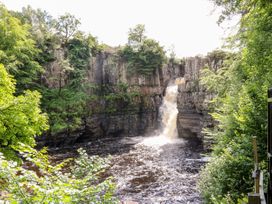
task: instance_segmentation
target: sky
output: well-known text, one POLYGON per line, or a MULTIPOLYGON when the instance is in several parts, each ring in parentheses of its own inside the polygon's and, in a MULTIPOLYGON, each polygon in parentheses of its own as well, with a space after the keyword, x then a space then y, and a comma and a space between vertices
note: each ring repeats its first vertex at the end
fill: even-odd
POLYGON ((29 5, 34 8, 40 8, 55 17, 62 15, 67 12, 72 14, 79 18, 81 22, 80 30, 90 33, 98 38, 99 42, 114 46, 123 45, 127 42, 128 30, 138 24, 145 24, 147 36, 156 40, 167 50, 174 49, 177 57, 185 57, 199 55, 204 55, 208 52, 221 47, 228 32, 227 26, 218 26, 216 22, 218 18, 218 12, 214 12, 215 8, 213 4, 210 0, 0 0, 8 9, 13 10, 20 11, 22 7, 29 5))

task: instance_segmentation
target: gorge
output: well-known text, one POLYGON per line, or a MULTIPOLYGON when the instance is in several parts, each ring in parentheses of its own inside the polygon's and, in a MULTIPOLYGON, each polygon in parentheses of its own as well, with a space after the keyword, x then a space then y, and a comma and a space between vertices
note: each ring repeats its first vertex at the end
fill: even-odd
MULTIPOLYGON (((90 34, 86 34, 76 29, 80 22, 70 14, 66 14, 57 19, 50 18, 45 12, 28 7, 17 13, 7 11, 4 6, 0 6, 2 13, 6 15, 3 25, 14 22, 14 27, 2 27, 11 31, 0 34, 7 44, 1 46, 0 85, 1 91, 0 111, 1 151, 0 160, 5 181, 5 192, 19 202, 30 199, 43 201, 48 195, 58 203, 61 198, 65 204, 67 199, 74 203, 108 203, 134 201, 140 203, 201 203, 202 199, 196 186, 199 170, 203 163, 200 153, 209 150, 210 142, 202 130, 207 127, 212 128, 214 123, 208 113, 208 105, 214 94, 207 91, 201 84, 201 70, 206 67, 211 71, 217 71, 224 59, 221 51, 214 51, 206 57, 199 56, 190 58, 178 59, 173 56, 167 57, 166 52, 159 42, 145 36, 145 26, 140 24, 129 31, 127 45, 114 48, 104 44, 99 44, 96 38, 90 34), (22 188, 13 193, 13 184, 27 181, 27 186, 23 186, 24 193, 29 196, 22 196, 22 188), (18 33, 16 28, 22 31, 15 39, 6 33, 18 33), (18 165, 9 160, 24 160, 18 165), (33 193, 29 188, 38 192, 33 193), (5 19, 11 19, 6 23, 5 19), (64 162, 55 166, 58 162, 64 162), (23 175, 17 173, 23 171, 23 175), (60 191, 66 192, 60 195, 60 191)), ((0 193, 0 197, 6 199, 5 194, 0 193)))
MULTIPOLYGON (((163 203, 247 203, 253 190, 258 191, 258 179, 261 184, 261 192, 267 191, 267 202, 271 201, 272 189, 269 175, 272 164, 267 153, 271 153, 271 113, 271 95, 267 96, 267 91, 271 90, 272 78, 271 4, 265 0, 214 0, 142 2, 132 1, 57 1, 47 2, 28 0, 2 0, 0 6, 0 203, 53 203, 136 204, 163 203), (215 50, 204 56, 195 54, 218 48, 216 18, 219 25, 226 28, 223 50, 215 50), (93 17, 79 19, 69 12, 74 8, 77 14, 94 14, 93 17), (207 18, 207 10, 219 10, 207 18), (151 31, 146 35, 145 25, 136 22, 145 23, 151 31), (176 54, 193 57, 178 58, 176 54), (106 41, 104 34, 114 41, 106 41), (252 180, 252 170, 257 177, 252 180), (206 19, 211 23, 200 23, 206 19), (96 32, 102 27, 103 33, 96 32), (123 28, 117 27, 123 23, 123 28)), ((264 194, 258 194, 259 198, 264 200, 264 194)))
MULTIPOLYGON (((177 126, 176 122, 178 113, 177 104, 178 84, 184 84, 184 78, 178 78, 167 86, 160 108, 159 119, 160 124, 158 128, 150 133, 149 136, 141 136, 105 137, 83 144, 74 144, 74 150, 78 147, 84 147, 90 155, 110 156, 110 166, 104 174, 106 176, 112 176, 116 179, 117 189, 116 195, 122 203, 139 203, 143 204, 156 203, 203 203, 196 185, 198 177, 198 172, 203 164, 204 160, 202 160, 200 154, 203 148, 178 137, 177 126)), ((61 148, 51 152, 57 159, 75 156, 72 149, 66 149, 61 148)))
POLYGON ((272 41, 271 28, 272 4, 265 0, 232 0, 156 1, 106 1, 36 1, 2 0, 0 6, 0 203, 16 203, 127 204, 223 203, 233 204, 251 202, 252 196, 261 200, 269 202, 272 198, 271 171, 272 162, 269 158, 271 151, 271 131, 272 41), (220 48, 216 20, 225 30, 222 50, 207 51, 220 48), (84 13, 90 17, 83 17, 82 21, 72 14, 73 9, 79 17, 84 13), (138 22, 147 24, 150 33, 146 34, 145 25, 138 22), (206 18, 208 12, 213 10, 213 14, 206 18), (113 40, 106 41, 104 34, 113 40))
MULTIPOLYGON (((124 104, 121 100, 122 108, 115 112, 103 112, 107 106, 104 101, 93 103, 89 106, 98 110, 95 114, 88 117, 85 124, 81 131, 70 134, 69 138, 64 134, 57 135, 57 139, 53 140, 44 137, 42 141, 57 141, 57 144, 51 144, 51 154, 58 159, 74 156, 73 151, 79 147, 84 147, 90 155, 111 156, 111 166, 104 174, 113 176, 116 180, 117 186, 117 196, 122 202, 153 203, 203 203, 196 185, 200 168, 204 163, 200 153, 209 149, 211 142, 202 132, 202 128, 214 126, 214 122, 208 112, 208 104, 214 94, 206 92, 200 83, 200 72, 203 67, 208 66, 212 69, 216 70, 222 65, 223 59, 211 54, 206 57, 194 57, 185 59, 179 63, 170 62, 157 70, 155 74, 149 77, 139 75, 129 76, 124 62, 118 60, 114 54, 107 52, 99 55, 90 61, 88 75, 88 82, 103 85, 117 86, 121 83, 127 84, 127 94, 136 90, 140 94, 132 97, 132 104, 124 104)), ((54 75, 53 67, 52 73, 47 73, 54 75)))

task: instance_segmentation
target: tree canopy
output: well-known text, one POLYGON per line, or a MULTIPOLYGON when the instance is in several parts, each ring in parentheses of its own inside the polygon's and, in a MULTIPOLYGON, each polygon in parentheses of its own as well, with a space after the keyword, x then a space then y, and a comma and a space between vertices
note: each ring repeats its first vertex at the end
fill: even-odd
POLYGON ((144 75, 152 75, 156 69, 160 68, 165 60, 166 59, 165 52, 158 42, 152 39, 147 38, 145 35, 145 26, 140 24, 135 26, 135 28, 131 28, 129 32, 128 40, 128 44, 125 46, 121 52, 121 54, 127 62, 131 73, 136 73, 144 75))
POLYGON ((61 36, 61 38, 65 44, 66 44, 71 37, 78 31, 78 26, 80 25, 80 21, 72 15, 68 13, 66 13, 66 14, 59 17, 56 24, 57 34, 61 36))

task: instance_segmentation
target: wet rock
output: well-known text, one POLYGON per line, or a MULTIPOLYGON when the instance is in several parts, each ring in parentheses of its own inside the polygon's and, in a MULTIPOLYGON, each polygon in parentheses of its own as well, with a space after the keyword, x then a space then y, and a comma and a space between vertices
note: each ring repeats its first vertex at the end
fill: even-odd
POLYGON ((223 55, 219 58, 214 56, 210 54, 206 57, 191 57, 185 59, 184 72, 184 83, 179 85, 179 91, 177 99, 178 109, 179 111, 177 120, 177 124, 178 132, 179 136, 188 140, 192 142, 196 145, 200 145, 204 144, 204 149, 208 149, 212 141, 202 133, 203 128, 212 127, 215 125, 215 122, 209 114, 209 109, 208 105, 211 100, 215 94, 207 91, 200 83, 201 74, 201 70, 205 67, 210 67, 210 69, 215 70, 219 69, 222 65, 224 57, 223 55))

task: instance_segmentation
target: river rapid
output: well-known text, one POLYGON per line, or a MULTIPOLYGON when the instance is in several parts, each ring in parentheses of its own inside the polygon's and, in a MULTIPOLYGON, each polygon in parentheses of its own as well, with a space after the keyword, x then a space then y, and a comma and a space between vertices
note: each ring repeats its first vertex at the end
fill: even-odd
MULTIPOLYGON (((198 191, 196 185, 199 170, 202 164, 199 153, 191 148, 190 145, 182 141, 177 140, 171 143, 166 143, 160 146, 154 146, 146 145, 145 142, 140 142, 143 138, 125 138, 120 142, 130 145, 135 142, 136 143, 128 152, 124 152, 120 154, 115 154, 112 159, 112 165, 108 172, 117 179, 117 195, 122 201, 131 200, 140 203, 144 203, 148 204, 155 203, 195 203, 193 204, 201 203, 201 199, 198 191)), ((151 137, 149 140, 153 140, 158 138, 151 137)))

